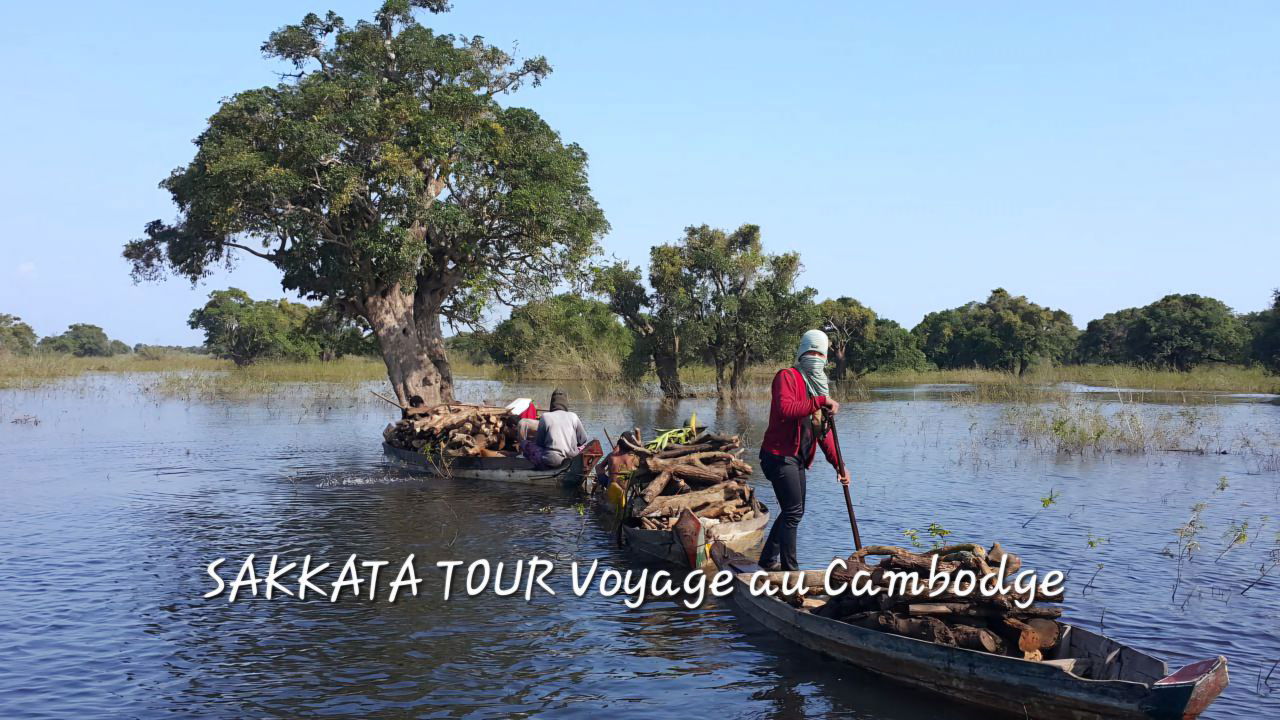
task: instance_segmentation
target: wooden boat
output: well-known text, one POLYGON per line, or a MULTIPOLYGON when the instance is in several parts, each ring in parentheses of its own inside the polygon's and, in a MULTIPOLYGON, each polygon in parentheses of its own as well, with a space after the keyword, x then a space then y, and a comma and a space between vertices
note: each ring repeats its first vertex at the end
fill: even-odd
POLYGON ((461 479, 504 482, 554 487, 565 486, 576 486, 581 483, 592 457, 599 457, 599 443, 593 440, 586 450, 559 468, 551 469, 538 469, 527 459, 519 456, 505 457, 455 457, 441 458, 437 455, 423 453, 395 447, 383 442, 384 454, 413 470, 431 475, 461 479))
MULTIPOLYGON (((1044 661, 1038 662, 943 645, 865 628, 802 611, 771 595, 751 595, 748 582, 753 573, 762 572, 754 563, 717 543, 710 552, 717 566, 735 573, 733 600, 744 613, 793 642, 894 681, 957 701, 1020 718, 1086 720, 1106 718, 1140 718, 1158 720, 1188 720, 1201 714, 1228 684, 1227 660, 1221 656, 1191 664, 1171 674, 1163 661, 1106 637, 1066 624, 1057 649, 1044 661)), ((823 571, 805 571, 805 586, 822 586, 823 571)), ((822 600, 806 598, 806 608, 821 606, 822 600)), ((768 573, 777 585, 785 573, 768 573)))

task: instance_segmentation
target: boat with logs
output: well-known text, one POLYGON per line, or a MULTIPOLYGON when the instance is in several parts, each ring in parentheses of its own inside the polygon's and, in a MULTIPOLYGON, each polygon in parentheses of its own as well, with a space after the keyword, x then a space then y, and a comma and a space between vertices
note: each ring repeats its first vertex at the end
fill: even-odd
POLYGON ((412 471, 434 476, 467 480, 490 481, 554 487, 578 487, 600 453, 599 442, 594 440, 582 453, 571 459, 559 468, 541 469, 524 457, 515 455, 498 457, 454 457, 400 448, 384 442, 383 446, 384 454, 390 459, 412 471))
MULTIPOLYGON (((1221 656, 1196 662, 1170 673, 1165 662, 1113 639, 1064 623, 1055 651, 1040 661, 961 648, 863 627, 813 613, 825 602, 820 595, 805 597, 800 608, 772 595, 750 593, 750 578, 762 570, 755 563, 717 542, 709 551, 716 566, 734 573, 733 602, 744 614, 792 642, 893 681, 961 703, 981 707, 1004 716, 1038 720, 1099 720, 1106 718, 1161 720, 1188 720, 1198 717, 1228 685, 1227 660, 1221 656)), ((804 571, 804 587, 822 588, 824 571, 804 571)), ((766 573, 778 585, 785 573, 766 573)))

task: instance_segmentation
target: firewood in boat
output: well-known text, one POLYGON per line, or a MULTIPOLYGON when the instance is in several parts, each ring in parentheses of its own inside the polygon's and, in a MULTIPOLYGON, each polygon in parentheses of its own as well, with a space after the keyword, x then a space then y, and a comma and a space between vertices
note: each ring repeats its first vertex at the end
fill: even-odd
POLYGON ((710 488, 678 495, 662 496, 657 497, 640 511, 640 516, 669 515, 675 515, 685 508, 694 511, 695 507, 714 502, 721 502, 736 497, 739 491, 736 483, 727 483, 710 488))
POLYGON ((1042 626, 1034 627, 1028 623, 1013 617, 1005 616, 1003 622, 1008 631, 1004 636, 1011 641, 1016 640, 1016 645, 1023 655, 1024 659, 1038 661, 1043 660, 1043 651, 1054 647, 1057 643, 1057 627, 1055 623, 1051 630, 1042 626))
POLYGON ((1006 552, 999 542, 995 542, 987 553, 987 561, 990 566, 998 568, 1001 562, 1002 558, 1007 558, 1005 570, 1007 575, 1011 575, 1016 573, 1021 569, 1022 563, 1018 555, 1006 552))
POLYGON ((985 628, 980 628, 969 625, 959 624, 949 626, 957 646, 964 648, 992 653, 1001 653, 1004 649, 1004 643, 997 634, 985 628))
POLYGON ((661 495, 674 476, 670 471, 663 471, 647 484, 642 492, 642 498, 646 503, 650 503, 660 495, 661 495))
POLYGON ((947 645, 955 645, 956 641, 949 627, 941 621, 932 617, 908 617, 885 612, 878 615, 878 623, 883 630, 897 634, 947 645))

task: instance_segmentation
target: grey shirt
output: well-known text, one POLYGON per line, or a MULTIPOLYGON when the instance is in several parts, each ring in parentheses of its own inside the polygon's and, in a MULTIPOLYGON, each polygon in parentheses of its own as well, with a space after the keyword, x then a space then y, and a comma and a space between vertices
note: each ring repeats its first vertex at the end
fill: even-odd
POLYGON ((577 415, 570 411, 562 410, 541 413, 535 442, 545 450, 544 456, 554 455, 559 457, 545 457, 550 461, 559 460, 547 463, 557 465, 565 459, 576 457, 580 447, 589 441, 585 428, 577 415))

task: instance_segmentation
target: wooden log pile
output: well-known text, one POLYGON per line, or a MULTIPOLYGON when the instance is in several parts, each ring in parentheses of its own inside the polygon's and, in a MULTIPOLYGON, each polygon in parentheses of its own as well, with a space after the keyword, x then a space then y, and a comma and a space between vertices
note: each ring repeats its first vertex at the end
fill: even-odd
POLYGON ((516 447, 514 428, 519 419, 503 407, 490 407, 462 404, 445 404, 429 408, 412 408, 405 411, 405 417, 384 429, 384 438, 388 444, 399 448, 436 453, 446 456, 459 457, 492 456, 502 455, 504 450, 515 451, 516 447))
POLYGON ((683 510, 687 509, 706 523, 737 522, 764 511, 747 480, 753 468, 739 457, 744 452, 738 436, 701 432, 686 442, 656 447, 643 442, 638 428, 619 437, 619 448, 638 457, 637 467, 625 481, 629 499, 626 512, 628 525, 654 530, 668 530, 673 526, 683 510))
MULTIPOLYGON (((954 545, 918 554, 897 546, 868 546, 849 557, 847 571, 835 570, 832 574, 833 585, 851 581, 859 570, 869 572, 869 582, 880 589, 879 594, 856 594, 851 589, 829 599, 812 612, 865 627, 953 646, 999 654, 1007 654, 1038 661, 1056 646, 1062 633, 1060 624, 1061 608, 1034 604, 1020 609, 1014 601, 1027 600, 1015 591, 988 596, 976 591, 960 597, 948 592, 931 597, 928 587, 919 594, 912 594, 910 585, 902 593, 888 594, 886 571, 917 571, 924 586, 928 584, 932 555, 939 555, 938 572, 951 572, 953 580, 957 571, 969 569, 979 578, 998 573, 1001 558, 1006 558, 1005 577, 1011 576, 1021 570, 1021 559, 995 543, 989 550, 975 544, 954 545), (867 557, 884 556, 876 565, 868 564, 867 557)), ((1054 603, 1063 601, 1060 594, 1055 596, 1036 595, 1035 601, 1054 603)), ((804 604, 802 598, 788 598, 789 602, 804 604)))

